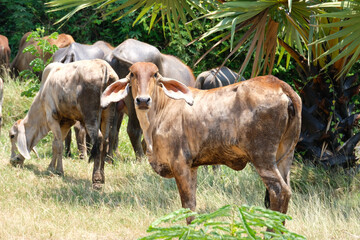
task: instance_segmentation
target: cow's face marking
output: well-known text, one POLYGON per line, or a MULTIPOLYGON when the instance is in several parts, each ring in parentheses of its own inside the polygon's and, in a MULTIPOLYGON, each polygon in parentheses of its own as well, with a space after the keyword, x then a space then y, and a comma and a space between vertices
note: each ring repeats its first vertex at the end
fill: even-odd
POLYGON ((152 96, 155 89, 156 84, 156 80, 159 76, 158 71, 159 71, 156 65, 152 63, 138 62, 133 65, 130 69, 130 73, 129 75, 131 84, 131 88, 132 94, 134 98, 134 104, 136 109, 141 110, 146 110, 150 109, 152 102, 152 96))

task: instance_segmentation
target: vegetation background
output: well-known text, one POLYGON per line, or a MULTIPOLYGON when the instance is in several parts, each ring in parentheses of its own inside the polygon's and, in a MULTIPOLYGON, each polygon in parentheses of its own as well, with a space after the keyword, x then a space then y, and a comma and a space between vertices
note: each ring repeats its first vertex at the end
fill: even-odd
MULTIPOLYGON (((145 159, 140 162, 136 161, 126 131, 126 120, 121 128, 120 145, 121 158, 116 158, 114 164, 105 164, 106 184, 102 191, 93 191, 91 181, 92 165, 85 160, 79 160, 75 145, 72 146, 73 158, 64 158, 65 177, 54 176, 46 170, 51 160, 52 133, 44 138, 36 147, 39 154, 39 159, 32 152, 30 160, 26 160, 23 168, 15 168, 9 164, 11 146, 7 132, 15 120, 22 118, 32 102, 32 98, 21 97, 20 93, 28 88, 26 83, 6 77, 3 115, 4 123, 0 137, 0 239, 84 239, 95 240, 136 239, 147 235, 146 230, 152 222, 162 216, 180 208, 181 204, 174 179, 165 179, 156 174, 145 159)), ((294 219, 286 222, 286 227, 291 231, 305 236, 309 239, 360 239, 360 174, 348 169, 328 170, 302 164, 296 160, 291 172, 291 181, 293 192, 288 213, 294 219)), ((258 175, 250 164, 243 171, 237 172, 222 165, 220 172, 214 173, 211 168, 207 171, 203 168, 198 169, 197 212, 202 213, 209 213, 227 204, 263 206, 265 188, 258 175)))
MULTIPOLYGON (((28 89, 31 83, 5 75, 5 81, 3 115, 4 124, 0 139, 0 228, 0 239, 136 239, 146 235, 146 230, 150 223, 161 216, 181 207, 174 179, 163 179, 153 172, 146 160, 137 163, 123 125, 121 133, 121 157, 112 165, 106 165, 106 185, 102 192, 93 191, 91 187, 92 164, 79 160, 74 146, 72 150, 75 156, 64 160, 65 177, 54 176, 45 170, 51 159, 51 144, 52 138, 51 133, 38 144, 39 160, 33 154, 31 159, 26 161, 23 169, 15 168, 9 165, 10 153, 10 143, 7 133, 14 121, 23 117, 31 104, 33 98, 21 97, 20 93, 28 89)), ((0 34, 8 36, 13 58, 17 52, 19 41, 24 33, 43 26, 50 33, 54 31, 71 34, 77 42, 90 44, 98 40, 104 40, 116 46, 128 38, 135 38, 158 47, 162 52, 177 56, 190 66, 207 50, 207 41, 199 41, 185 48, 189 40, 182 25, 179 34, 170 35, 168 31, 163 32, 162 27, 155 25, 151 32, 145 22, 132 26, 137 14, 131 14, 118 22, 112 22, 114 15, 102 17, 103 12, 86 9, 77 14, 62 25, 52 25, 57 20, 63 16, 64 12, 46 13, 45 1, 37 0, 1 0, 0 5, 0 34)), ((292 231, 303 235, 310 239, 360 239, 360 174, 355 170, 334 169, 326 170, 309 165, 304 165, 298 157, 292 169, 292 182, 293 194, 288 214, 294 218, 285 225, 292 231)), ((245 204, 263 206, 265 188, 252 166, 248 165, 244 171, 236 172, 228 168, 224 167, 217 173, 200 168, 198 182, 197 211, 202 212, 210 212, 226 204, 245 204)), ((213 53, 193 69, 196 75, 203 71, 221 65, 226 53, 213 53)), ((273 74, 288 82, 297 77, 293 64, 286 70, 282 63, 274 68, 273 74)), ((226 65, 237 70, 244 58, 241 56, 226 65)), ((205 28, 210 28, 210 20, 205 20, 200 24, 205 28)), ((194 32, 201 31, 201 26, 194 25, 194 32)), ((245 78, 250 77, 250 71, 245 71, 245 78)))

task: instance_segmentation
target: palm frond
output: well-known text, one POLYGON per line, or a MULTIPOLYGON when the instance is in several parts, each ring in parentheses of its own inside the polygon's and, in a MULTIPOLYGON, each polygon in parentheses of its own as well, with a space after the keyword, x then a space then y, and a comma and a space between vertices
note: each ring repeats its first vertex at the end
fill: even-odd
POLYGON ((353 65, 360 57, 360 27, 358 23, 360 22, 360 1, 342 1, 340 2, 333 2, 318 4, 311 7, 317 8, 323 8, 327 10, 327 13, 318 14, 314 17, 322 19, 333 19, 325 23, 318 24, 317 26, 327 30, 329 34, 327 34, 312 43, 312 45, 320 45, 326 42, 329 46, 328 50, 319 55, 317 59, 326 59, 331 54, 331 60, 322 68, 324 69, 332 65, 339 70, 337 77, 340 78, 346 75, 350 70, 353 65))
POLYGON ((102 8, 110 4, 117 3, 120 5, 104 15, 107 15, 124 10, 123 12, 115 21, 119 20, 130 13, 137 11, 140 11, 133 24, 135 24, 141 19, 149 15, 150 21, 150 30, 153 25, 159 12, 161 11, 161 19, 168 24, 171 30, 172 29, 171 25, 174 23, 175 29, 179 29, 179 21, 183 22, 187 31, 191 37, 190 32, 186 24, 188 22, 187 15, 189 15, 192 19, 196 18, 194 12, 194 8, 203 13, 204 14, 208 12, 207 7, 216 8, 219 1, 213 0, 195 0, 191 1, 185 0, 130 0, 126 1, 116 0, 53 0, 46 3, 46 5, 51 9, 48 11, 57 11, 67 9, 72 9, 66 15, 56 22, 57 23, 61 22, 69 18, 79 11, 85 8, 95 6, 98 8, 102 8))

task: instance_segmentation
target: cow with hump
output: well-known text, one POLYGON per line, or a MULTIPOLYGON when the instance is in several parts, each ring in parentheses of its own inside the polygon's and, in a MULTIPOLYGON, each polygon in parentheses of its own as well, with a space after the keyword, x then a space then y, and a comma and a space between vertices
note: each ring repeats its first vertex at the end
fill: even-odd
MULTIPOLYGON (((190 68, 179 59, 174 56, 161 53, 155 46, 133 39, 127 39, 115 48, 110 55, 105 58, 108 61, 120 78, 125 77, 128 73, 131 65, 137 62, 153 62, 159 69, 159 73, 166 77, 176 78, 187 86, 195 87, 195 78, 190 68)), ((140 158, 144 156, 144 151, 142 145, 141 138, 142 132, 136 115, 133 98, 130 93, 125 99, 117 104, 119 110, 116 114, 113 126, 116 126, 116 131, 111 131, 110 136, 110 153, 116 150, 117 146, 118 133, 124 112, 128 115, 128 121, 127 132, 134 150, 136 157, 140 158)))
POLYGON ((117 75, 108 63, 103 60, 98 59, 94 60, 85 60, 67 64, 57 63, 52 63, 47 66, 44 71, 40 88, 27 114, 23 120, 15 122, 9 133, 12 144, 11 163, 14 165, 22 165, 25 158, 30 159, 30 150, 50 131, 52 131, 54 138, 52 147, 53 155, 48 169, 62 175, 64 174, 62 161, 63 141, 70 128, 76 121, 80 121, 85 127, 91 139, 93 146, 90 156, 94 158, 93 183, 94 188, 101 187, 105 180, 104 171, 104 160, 106 153, 106 140, 108 136, 109 128, 109 123, 114 111, 113 107, 103 110, 100 106, 101 95, 106 87, 118 79, 117 75), (16 149, 20 153, 16 156, 16 149))
MULTIPOLYGON (((134 98, 134 104, 147 146, 147 155, 151 166, 160 175, 167 178, 175 178, 183 207, 195 210, 196 202, 197 168, 202 165, 223 164, 235 170, 242 170, 248 162, 253 164, 266 187, 270 209, 286 213, 291 195, 290 182, 290 168, 293 158, 295 146, 299 139, 301 123, 301 99, 289 85, 273 76, 264 76, 255 78, 224 87, 210 90, 200 90, 186 86, 175 79, 166 78, 161 76, 156 65, 146 62, 139 62, 131 66, 130 71, 126 78, 120 79, 106 88, 101 99, 101 106, 105 107, 124 98, 131 92, 134 98)), ((191 216, 186 222, 192 222, 191 216)))
MULTIPOLYGON (((83 60, 100 59, 104 59, 105 54, 103 49, 108 48, 108 52, 111 51, 109 45, 106 45, 106 42, 98 41, 96 45, 92 45, 82 44, 75 42, 71 43, 68 47, 61 48, 56 51, 53 56, 53 62, 69 63, 78 61, 83 60), (101 48, 97 46, 103 46, 101 48)), ((79 159, 86 159, 87 157, 86 132, 84 127, 79 123, 81 122, 77 122, 74 126, 75 133, 77 144, 79 151, 79 159)), ((71 157, 71 142, 72 134, 71 129, 65 139, 65 155, 71 157)))
MULTIPOLYGON (((47 53, 44 54, 38 43, 32 38, 28 40, 29 35, 30 37, 31 32, 26 32, 20 40, 18 52, 17 54, 11 63, 10 68, 16 75, 22 71, 27 70, 32 70, 32 66, 29 64, 37 57, 29 52, 23 52, 25 48, 29 47, 30 45, 34 45, 41 57, 44 62, 51 58, 51 54, 47 53)), ((42 39, 49 41, 50 45, 55 45, 59 48, 63 48, 68 46, 75 41, 72 36, 67 34, 62 33, 58 35, 57 39, 52 39, 48 37, 50 36, 46 36, 42 39)))

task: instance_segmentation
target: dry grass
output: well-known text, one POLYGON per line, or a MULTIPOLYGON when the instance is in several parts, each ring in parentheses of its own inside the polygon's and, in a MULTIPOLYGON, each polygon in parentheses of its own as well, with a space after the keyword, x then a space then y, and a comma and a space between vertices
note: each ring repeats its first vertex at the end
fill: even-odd
MULTIPOLYGON (((20 97, 20 92, 27 88, 24 83, 5 80, 4 123, 0 141, 0 239, 135 239, 146 235, 146 230, 150 223, 160 216, 180 208, 180 201, 174 180, 162 178, 155 174, 145 159, 141 162, 136 162, 123 125, 121 135, 121 158, 116 160, 114 165, 107 164, 105 169, 106 177, 105 187, 100 192, 92 190, 91 185, 92 164, 79 160, 76 155, 72 158, 64 158, 65 177, 54 176, 46 170, 51 158, 51 134, 41 141, 37 147, 40 156, 38 160, 32 153, 32 159, 25 161, 24 168, 14 168, 9 164, 10 152, 10 143, 6 132, 15 120, 24 116, 25 111, 31 103, 31 99, 20 97)), ((342 171, 328 172, 318 169, 295 164, 292 173, 293 196, 290 205, 288 214, 294 218, 286 224, 291 231, 304 235, 309 239, 360 239, 360 175, 342 171)), ((197 207, 198 212, 210 212, 226 204, 246 204, 262 206, 265 188, 252 167, 248 165, 242 172, 236 172, 224 167, 215 175, 212 170, 200 169, 198 180, 197 207)))

